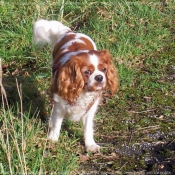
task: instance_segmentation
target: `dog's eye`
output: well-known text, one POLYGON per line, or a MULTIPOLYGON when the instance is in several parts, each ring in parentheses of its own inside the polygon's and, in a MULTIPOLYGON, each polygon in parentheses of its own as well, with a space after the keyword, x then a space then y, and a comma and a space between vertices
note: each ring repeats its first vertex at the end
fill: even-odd
POLYGON ((90 70, 86 70, 84 73, 87 75, 91 74, 91 71, 90 70))
POLYGON ((101 71, 103 72, 106 72, 107 69, 104 67, 104 69, 103 67, 101 71))

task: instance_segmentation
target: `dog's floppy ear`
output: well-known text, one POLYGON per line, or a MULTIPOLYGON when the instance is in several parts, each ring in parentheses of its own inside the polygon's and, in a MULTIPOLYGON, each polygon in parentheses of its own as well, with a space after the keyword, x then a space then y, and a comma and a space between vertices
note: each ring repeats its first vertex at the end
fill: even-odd
POLYGON ((84 86, 84 82, 80 69, 80 62, 78 58, 78 57, 74 56, 76 57, 70 59, 61 69, 59 74, 57 82, 58 90, 58 95, 64 99, 65 100, 69 102, 70 104, 75 102, 79 96, 84 86))
POLYGON ((111 91, 112 95, 114 95, 114 94, 118 89, 119 84, 119 80, 117 71, 112 62, 111 57, 111 56, 108 50, 104 50, 100 52, 101 55, 104 59, 107 64, 107 70, 106 74, 107 80, 107 84, 106 89, 111 91))

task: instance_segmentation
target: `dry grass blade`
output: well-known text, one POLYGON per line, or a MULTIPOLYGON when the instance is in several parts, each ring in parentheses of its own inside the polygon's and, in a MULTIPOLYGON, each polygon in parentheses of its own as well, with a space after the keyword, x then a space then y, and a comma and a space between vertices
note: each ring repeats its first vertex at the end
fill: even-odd
POLYGON ((24 133, 23 135, 24 131, 24 123, 23 114, 23 110, 22 95, 22 91, 21 84, 19 87, 19 84, 16 78, 16 82, 18 93, 20 99, 20 103, 21 113, 20 111, 21 116, 21 120, 22 126, 20 127, 22 127, 21 131, 22 139, 22 151, 24 166, 24 171, 27 172, 27 170, 25 158, 25 154, 24 153, 25 149, 26 145, 25 147, 26 143, 25 145, 24 133))
POLYGON ((3 97, 4 95, 6 100, 7 98, 7 96, 4 88, 2 84, 2 73, 3 75, 2 68, 2 61, 0 57, 0 81, 1 93, 3 97))
POLYGON ((62 0, 62 3, 60 11, 61 11, 61 22, 63 20, 64 12, 64 6, 65 2, 66 1, 62 0))
MULTIPOLYGON (((10 148, 9 139, 9 134, 7 124, 7 119, 5 113, 4 115, 4 119, 5 129, 6 135, 6 139, 7 145, 5 142, 4 135, 0 130, 0 137, 2 144, 3 149, 4 147, 4 152, 6 153, 8 161, 10 173, 12 175, 11 162, 10 148)), ((4 98, 4 96, 7 104, 8 107, 8 105, 7 96, 4 88, 2 84, 2 73, 3 75, 2 68, 2 61, 0 57, 0 83, 1 93, 2 99, 3 109, 5 109, 4 98)))
MULTIPOLYGON (((46 139, 46 140, 42 154, 42 159, 41 157, 40 164, 39 175, 42 175, 42 171, 43 161, 45 154, 46 149, 48 141, 48 139, 46 139)), ((49 133, 49 129, 48 127, 47 134, 48 136, 49 133)), ((51 116, 53 112, 53 107, 52 109, 51 116)))

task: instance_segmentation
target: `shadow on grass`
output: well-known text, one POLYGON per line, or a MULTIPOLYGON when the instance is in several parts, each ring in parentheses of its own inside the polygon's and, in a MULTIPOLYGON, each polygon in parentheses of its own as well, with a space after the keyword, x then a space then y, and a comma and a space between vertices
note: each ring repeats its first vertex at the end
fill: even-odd
MULTIPOLYGON (((7 95, 7 99, 10 107, 11 108, 19 114, 21 112, 20 109, 19 111, 21 102, 20 101, 19 92, 18 92, 20 88, 21 90, 22 94, 22 99, 23 113, 27 113, 31 115, 29 116, 32 117, 39 116, 39 117, 43 122, 47 120, 46 115, 47 117, 47 113, 45 109, 45 100, 40 93, 37 87, 37 83, 35 79, 32 77, 20 75, 16 77, 14 76, 4 76, 3 78, 3 82, 2 82, 5 89, 7 95), (19 87, 19 88, 18 90, 17 83, 19 87)), ((2 104, 2 100, 0 103, 2 104)))

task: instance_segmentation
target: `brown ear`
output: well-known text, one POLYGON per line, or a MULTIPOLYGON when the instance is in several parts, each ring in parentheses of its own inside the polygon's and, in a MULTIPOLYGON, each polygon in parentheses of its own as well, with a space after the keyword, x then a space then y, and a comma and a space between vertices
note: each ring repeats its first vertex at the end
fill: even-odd
POLYGON ((107 84, 106 89, 111 91, 112 95, 114 95, 114 94, 118 89, 119 84, 119 80, 117 70, 114 66, 111 60, 111 56, 108 50, 103 50, 102 52, 101 50, 101 55, 104 57, 105 61, 107 64, 107 74, 106 72, 107 80, 107 84))
POLYGON ((79 60, 75 58, 71 58, 62 68, 58 77, 58 83, 57 81, 58 87, 58 93, 62 98, 70 103, 72 103, 76 101, 79 96, 79 95, 82 90, 84 86, 84 81, 81 73, 80 70, 79 60))

